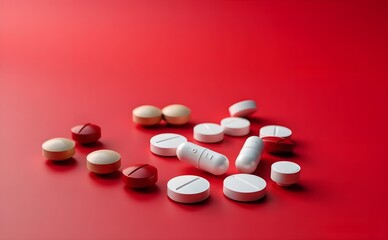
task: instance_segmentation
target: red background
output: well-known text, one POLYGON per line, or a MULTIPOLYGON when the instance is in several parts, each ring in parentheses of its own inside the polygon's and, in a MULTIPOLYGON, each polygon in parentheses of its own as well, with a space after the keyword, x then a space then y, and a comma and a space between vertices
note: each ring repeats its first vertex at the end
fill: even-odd
POLYGON ((388 27, 388 6, 386 1, 121 1, 34 1, 2 0, 0 4, 0 147, 0 239, 318 239, 383 239, 388 237, 387 155, 388 89, 387 79, 388 27), (149 153, 149 138, 157 133, 170 132, 182 133, 192 141, 192 126, 202 122, 218 122, 228 115, 228 106, 245 98, 257 100, 258 110, 253 117, 251 135, 257 134, 260 127, 267 124, 280 124, 292 128, 297 145, 295 156, 287 158, 264 154, 256 173, 268 182, 268 194, 264 201, 249 204, 230 201, 222 195, 222 181, 228 175, 237 173, 233 163, 246 138, 225 137, 223 143, 203 145, 227 155, 232 164, 225 176, 216 177, 184 164, 175 158, 162 158, 149 153), (123 167, 140 162, 153 164, 160 171, 157 187, 148 191, 136 191, 125 189, 120 179, 114 176, 101 177, 88 173, 84 159, 88 153, 98 148, 108 148, 121 152, 123 167), (50 137, 70 137, 71 126, 91 121, 102 127, 101 147, 79 147, 73 161, 56 165, 41 156, 41 144, 50 137), (138 128, 131 122, 131 110, 139 105, 150 104, 162 107, 173 103, 185 104, 192 109, 192 120, 190 126, 180 127, 161 126, 153 129, 138 128), (166 184, 169 179, 180 174, 197 174, 211 181, 211 198, 202 204, 184 205, 171 202, 166 195, 166 184), (285 159, 294 161, 302 166, 301 186, 290 189, 280 188, 269 179, 271 162, 285 159))

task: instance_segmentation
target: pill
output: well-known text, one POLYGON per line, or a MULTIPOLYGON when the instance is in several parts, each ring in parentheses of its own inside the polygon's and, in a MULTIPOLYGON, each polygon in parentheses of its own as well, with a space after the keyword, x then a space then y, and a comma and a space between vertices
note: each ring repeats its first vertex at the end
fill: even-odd
POLYGON ((292 134, 292 131, 288 128, 283 126, 273 125, 269 125, 261 128, 259 134, 260 138, 271 136, 272 137, 290 138, 292 134))
POLYGON ((162 118, 162 113, 161 109, 154 106, 148 105, 144 105, 136 108, 132 110, 132 116, 133 122, 141 125, 148 126, 154 125, 159 124, 162 118))
POLYGON ((147 164, 137 164, 126 168, 122 170, 122 180, 125 184, 127 186, 133 188, 144 188, 152 186, 157 182, 158 177, 157 172, 157 168, 151 165, 147 164))
POLYGON ((278 161, 280 162, 276 162, 271 165, 271 179, 275 182, 280 186, 289 186, 299 182, 300 176, 300 172, 301 168, 298 164, 288 161, 278 161))
POLYGON ((170 133, 162 133, 164 134, 160 134, 153 136, 150 140, 150 148, 151 152, 157 155, 164 156, 176 156, 176 151, 178 146, 183 143, 188 141, 187 140, 184 136, 178 134, 170 133))
POLYGON ((264 145, 262 140, 259 137, 255 136, 250 136, 252 137, 247 138, 235 162, 236 167, 240 172, 245 173, 250 173, 254 172, 257 167, 260 160, 264 145))
POLYGON ((224 174, 227 170, 229 166, 229 160, 225 156, 221 154, 198 145, 190 142, 186 142, 179 145, 177 149, 177 157, 182 161, 194 166, 199 169, 206 171, 215 175, 220 175, 224 174))
POLYGON ((264 149, 266 152, 273 153, 292 153, 294 148, 294 142, 289 139, 278 137, 263 137, 262 139, 264 143, 264 149))
POLYGON ((81 144, 88 144, 97 142, 100 139, 101 135, 101 129, 100 127, 96 125, 91 123, 87 123, 87 124, 78 125, 71 128, 72 136, 73 140, 81 144))
POLYGON ((88 170, 97 174, 107 174, 112 173, 116 171, 120 168, 121 164, 121 158, 120 154, 112 150, 103 149, 105 150, 99 150, 89 153, 86 158, 87 160, 87 166, 88 170))
POLYGON ((266 181, 260 177, 250 174, 235 174, 228 177, 224 179, 223 186, 223 192, 225 196, 231 199, 236 201, 247 202, 254 201, 258 200, 262 198, 266 195, 266 181))
POLYGON ((75 142, 69 139, 65 138, 54 138, 46 141, 42 144, 42 155, 46 158, 50 160, 57 161, 65 160, 70 158, 74 156, 75 152, 75 142))
POLYGON ((167 123, 174 125, 182 125, 187 123, 191 120, 190 119, 191 110, 187 107, 183 105, 179 104, 175 104, 164 107, 162 110, 163 118, 167 123))
POLYGON ((224 134, 232 136, 243 136, 249 134, 250 130, 250 124, 249 120, 243 118, 237 117, 229 117, 221 120, 221 126, 222 126, 224 130, 224 134))
POLYGON ((167 196, 174 201, 181 203, 195 203, 200 202, 206 199, 210 196, 210 183, 205 179, 201 177, 193 175, 183 175, 172 178, 168 181, 167 186, 167 196))
POLYGON ((209 143, 213 143, 222 141, 224 136, 223 127, 217 124, 211 123, 201 123, 203 124, 199 124, 194 127, 194 133, 193 135, 194 139, 200 142, 209 143))
POLYGON ((236 103, 229 107, 229 112, 232 117, 245 117, 250 115, 256 111, 257 110, 256 103, 255 101, 251 100, 246 100, 244 101, 243 101, 236 103))

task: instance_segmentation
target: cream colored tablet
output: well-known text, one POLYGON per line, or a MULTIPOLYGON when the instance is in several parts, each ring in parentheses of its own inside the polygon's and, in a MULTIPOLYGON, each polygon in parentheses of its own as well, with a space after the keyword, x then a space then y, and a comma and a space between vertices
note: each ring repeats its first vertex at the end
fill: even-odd
POLYGON ((107 174, 112 173, 116 171, 120 168, 121 164, 121 158, 120 154, 112 150, 97 150, 87 155, 86 160, 87 158, 87 167, 90 171, 95 173, 98 174, 107 174))
POLYGON ((141 125, 148 126, 154 125, 159 124, 162 118, 162 110, 154 106, 148 105, 144 105, 136 108, 132 110, 132 116, 133 122, 141 125))
POLYGON ((182 125, 187 123, 191 120, 190 119, 191 110, 187 107, 183 105, 178 104, 175 104, 164 107, 162 110, 163 117, 166 122, 173 125, 182 125))
POLYGON ((229 117, 221 120, 221 126, 222 126, 224 130, 224 134, 232 136, 243 136, 249 134, 250 130, 250 124, 249 120, 243 118, 237 117, 229 117))
POLYGON ((65 138, 54 138, 46 141, 42 144, 42 153, 44 157, 50 160, 57 161, 65 160, 70 158, 74 156, 75 152, 75 142, 69 139, 65 138))
POLYGON ((229 111, 231 116, 234 117, 245 117, 250 115, 256 111, 257 110, 256 106, 256 102, 252 100, 247 100, 243 101, 236 103, 229 107, 229 111))
POLYGON ((213 143, 222 141, 224 137, 224 134, 223 127, 217 124, 213 123, 203 123, 195 126, 193 130, 193 135, 194 139, 200 142, 209 143, 213 143))

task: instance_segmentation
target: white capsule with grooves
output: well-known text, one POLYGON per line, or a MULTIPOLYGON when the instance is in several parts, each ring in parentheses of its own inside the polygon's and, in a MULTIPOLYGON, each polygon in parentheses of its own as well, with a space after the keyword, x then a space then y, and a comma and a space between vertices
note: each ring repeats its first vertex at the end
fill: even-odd
POLYGON ((199 169, 206 171, 215 175, 221 175, 225 173, 228 169, 229 165, 229 161, 226 156, 211 150, 190 142, 186 142, 179 145, 177 149, 177 157, 182 161, 194 166, 199 169))
POLYGON ((251 173, 255 171, 260 161, 261 156, 264 146, 262 139, 256 136, 252 136, 248 138, 247 138, 235 162, 236 167, 240 172, 245 173, 251 173))

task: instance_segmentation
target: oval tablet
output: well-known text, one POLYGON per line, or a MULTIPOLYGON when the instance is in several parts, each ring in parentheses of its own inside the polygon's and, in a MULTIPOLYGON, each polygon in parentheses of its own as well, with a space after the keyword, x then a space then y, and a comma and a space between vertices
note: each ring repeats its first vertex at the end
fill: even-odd
POLYGON ((203 123, 195 126, 193 131, 195 131, 193 135, 194 139, 200 142, 208 143, 212 143, 219 142, 223 140, 224 134, 223 127, 217 124, 211 123, 203 123))
POLYGON ((301 168, 298 164, 288 161, 278 161, 280 162, 276 162, 271 165, 271 179, 281 186, 288 186, 299 182, 300 176, 300 172, 301 168))
POLYGON ((224 134, 232 136, 243 136, 249 134, 250 130, 250 123, 247 119, 236 117, 229 117, 221 120, 221 126, 222 126, 224 130, 224 134))
POLYGON ((174 201, 181 203, 195 203, 200 202, 208 198, 210 194, 210 183, 205 179, 201 177, 193 175, 184 175, 178 176, 173 178, 168 181, 167 186, 167 196, 174 201))
POLYGON ((250 115, 256 111, 257 110, 256 106, 256 102, 252 100, 246 100, 244 101, 243 101, 236 103, 229 107, 229 112, 232 117, 245 117, 250 115))
POLYGON ((116 171, 120 168, 121 164, 121 158, 120 154, 112 150, 99 150, 89 153, 86 158, 87 160, 87 166, 88 170, 97 174, 107 174, 112 173, 116 171))
POLYGON ((260 177, 250 174, 236 174, 228 177, 224 179, 223 187, 223 191, 225 195, 232 200, 246 202, 259 200, 266 195, 266 181, 260 177))
POLYGON ((277 137, 286 138, 290 138, 292 134, 292 131, 288 128, 283 126, 275 125, 267 125, 269 126, 265 126, 260 129, 259 136, 260 138, 267 137, 277 137))
POLYGON ((176 156, 176 150, 179 145, 188 141, 187 140, 184 136, 178 134, 170 133, 163 133, 165 134, 161 134, 153 136, 150 140, 150 148, 151 152, 157 155, 164 156, 176 156))
POLYGON ((133 188, 142 188, 149 187, 153 185, 157 182, 158 177, 157 173, 157 169, 153 166, 148 164, 138 164, 126 168, 122 170, 122 180, 126 185, 127 186, 133 188))
POLYGON ((292 153, 294 148, 294 142, 289 139, 278 137, 263 137, 262 139, 264 143, 264 150, 270 153, 292 153))
POLYGON ((164 107, 162 110, 163 117, 166 122, 173 125, 182 125, 187 123, 191 120, 190 119, 191 110, 187 107, 183 105, 179 104, 175 104, 164 107))
POLYGON ((46 141, 42 144, 42 155, 46 158, 50 160, 57 161, 65 160, 70 158, 74 156, 75 152, 75 142, 69 139, 65 138, 54 138, 46 141))
POLYGON ((101 135, 101 129, 100 127, 96 125, 91 123, 87 123, 87 124, 78 125, 72 128, 71 127, 72 136, 73 140, 81 144, 88 144, 96 142, 100 139, 101 135))
POLYGON ((141 125, 148 126, 154 125, 159 124, 162 118, 162 113, 161 109, 154 106, 148 105, 144 105, 136 108, 132 110, 132 116, 133 122, 141 125))

